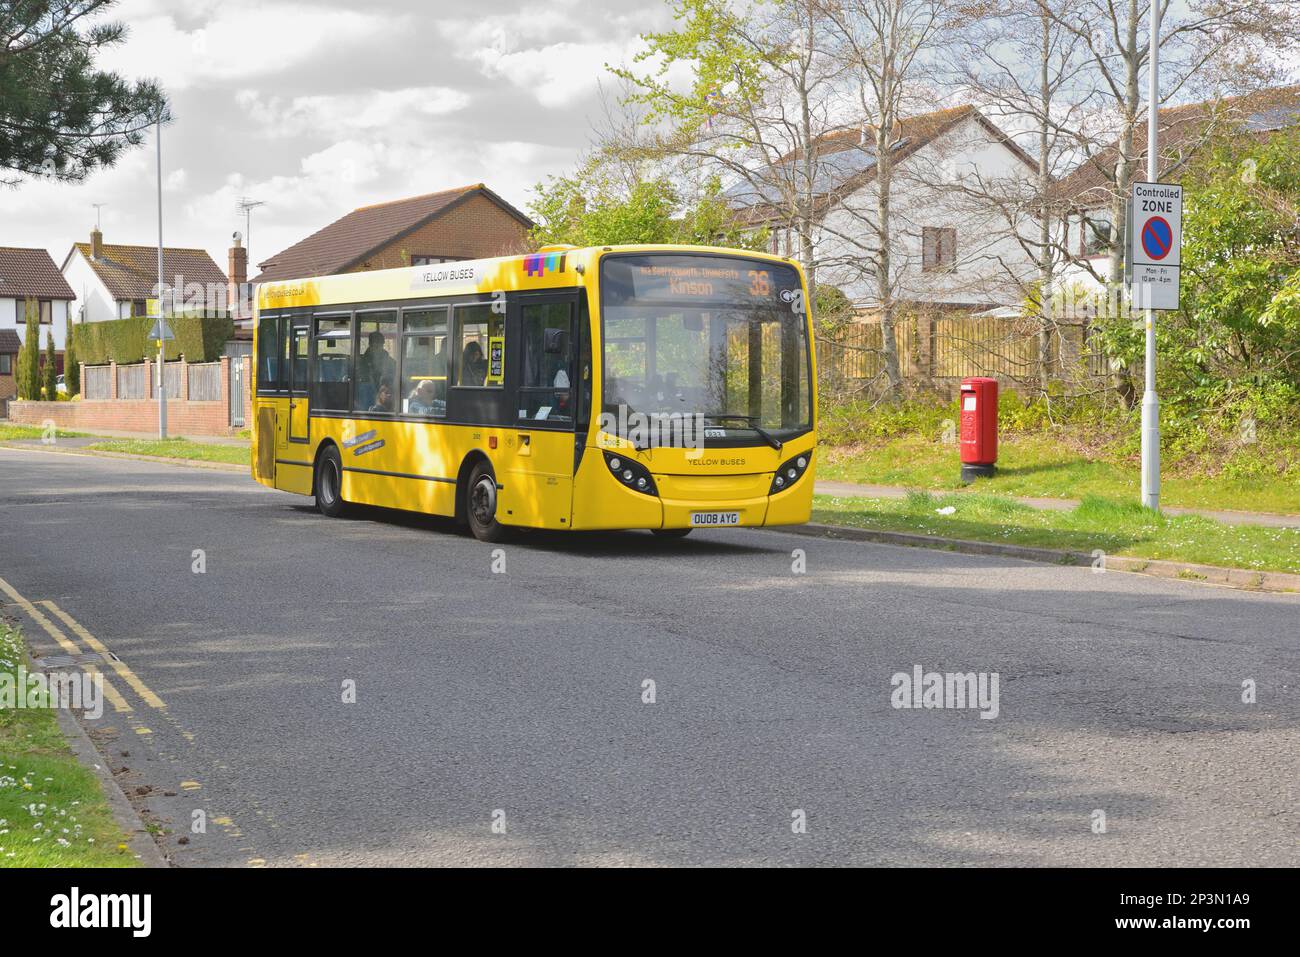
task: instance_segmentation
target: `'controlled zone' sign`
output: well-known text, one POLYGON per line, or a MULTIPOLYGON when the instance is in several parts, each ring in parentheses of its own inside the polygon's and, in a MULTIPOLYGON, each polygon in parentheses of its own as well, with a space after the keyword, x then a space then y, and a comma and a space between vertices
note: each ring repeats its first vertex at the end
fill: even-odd
POLYGON ((1130 300, 1134 307, 1141 309, 1174 310, 1179 308, 1181 253, 1182 186, 1135 181, 1132 185, 1129 220, 1131 233, 1128 245, 1130 258, 1129 282, 1130 300))

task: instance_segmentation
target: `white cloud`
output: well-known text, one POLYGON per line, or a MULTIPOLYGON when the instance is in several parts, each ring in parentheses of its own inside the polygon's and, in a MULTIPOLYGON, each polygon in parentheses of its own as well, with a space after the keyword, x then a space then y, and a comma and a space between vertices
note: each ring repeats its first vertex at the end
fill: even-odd
POLYGON ((98 61, 102 67, 130 76, 146 76, 159 79, 166 90, 173 93, 195 86, 239 81, 291 71, 294 67, 384 35, 395 24, 379 15, 285 3, 254 3, 247 0, 229 0, 221 5, 203 25, 190 30, 178 25, 176 9, 153 9, 147 4, 139 15, 129 16, 126 5, 114 14, 129 25, 129 42, 104 50, 98 61))
POLYGON ((506 79, 515 86, 532 94, 541 105, 552 108, 562 107, 589 96, 596 82, 605 72, 605 64, 618 64, 627 59, 632 45, 606 42, 578 43, 565 41, 543 47, 507 52, 492 48, 473 51, 470 56, 478 62, 483 73, 489 77, 506 79))
POLYGON ((257 90, 245 89, 236 93, 236 100, 249 118, 261 128, 259 132, 274 137, 281 137, 367 131, 401 130, 402 126, 423 119, 450 114, 466 108, 470 102, 469 94, 444 87, 422 87, 396 90, 375 90, 351 94, 303 96, 286 101, 279 97, 264 98, 257 90))

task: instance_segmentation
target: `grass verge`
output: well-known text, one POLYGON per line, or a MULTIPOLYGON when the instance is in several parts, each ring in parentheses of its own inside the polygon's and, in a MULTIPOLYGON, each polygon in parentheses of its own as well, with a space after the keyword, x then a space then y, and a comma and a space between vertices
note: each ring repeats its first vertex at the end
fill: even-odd
MULTIPOLYGON (((38 426, 32 426, 8 424, 0 424, 0 441, 32 439, 41 439, 45 434, 43 429, 38 426)), ((62 438, 79 437, 85 434, 61 429, 56 429, 55 433, 56 437, 62 438)))
POLYGON ((936 496, 926 492, 913 492, 904 500, 815 496, 812 521, 845 526, 1093 553, 1097 548, 1110 555, 1169 560, 1243 569, 1300 573, 1300 530, 1224 524, 1198 516, 1170 516, 1153 513, 1137 504, 1088 496, 1072 511, 1038 510, 1005 497, 980 493, 956 493, 936 496))
MULTIPOLYGON (((139 866, 111 812, 96 776, 71 754, 52 710, 10 707, 6 697, 0 711, 0 867, 130 867, 139 866)), ((16 630, 0 622, 0 683, 15 683, 18 666, 26 660, 23 640, 16 630)))
POLYGON ((158 440, 115 439, 84 446, 89 451, 104 451, 140 455, 244 465, 249 465, 251 453, 250 447, 197 442, 182 438, 171 438, 158 440))
MULTIPOLYGON (((1080 499, 1089 496, 1118 499, 1137 498, 1141 473, 1136 464, 1103 458, 1094 450, 1073 450, 1061 437, 1048 434, 1019 434, 1006 437, 1000 442, 997 475, 978 481, 981 491, 1014 496, 1080 499)), ((961 489, 958 446, 915 435, 905 435, 881 443, 822 448, 817 473, 819 479, 905 487, 933 491, 961 489)), ((1300 514, 1300 483, 1285 475, 1257 475, 1249 477, 1190 475, 1167 469, 1161 481, 1161 503, 1168 506, 1300 514)))

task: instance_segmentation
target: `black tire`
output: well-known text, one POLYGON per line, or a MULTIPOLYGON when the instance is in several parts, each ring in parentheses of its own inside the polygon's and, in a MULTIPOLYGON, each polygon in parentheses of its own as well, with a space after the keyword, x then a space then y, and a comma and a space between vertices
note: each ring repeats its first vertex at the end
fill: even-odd
POLYGON ((652 534, 658 537, 666 539, 680 539, 685 537, 690 534, 693 529, 689 528, 651 529, 652 534))
POLYGON ((497 485, 494 473, 489 463, 481 460, 472 468, 465 492, 465 514, 471 532, 478 540, 489 543, 502 543, 510 537, 510 530, 496 521, 497 497, 497 485))
POLYGON ((347 504, 341 495, 342 473, 341 458, 336 447, 330 444, 317 458, 314 481, 316 506, 323 515, 333 518, 341 517, 347 511, 347 504))

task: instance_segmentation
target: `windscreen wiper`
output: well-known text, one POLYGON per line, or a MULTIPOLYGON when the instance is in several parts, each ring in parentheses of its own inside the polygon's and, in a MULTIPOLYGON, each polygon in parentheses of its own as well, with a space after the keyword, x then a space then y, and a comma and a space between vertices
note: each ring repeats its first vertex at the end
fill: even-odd
POLYGON ((707 421, 712 419, 721 422, 733 420, 744 421, 750 429, 754 431, 779 453, 783 447, 783 443, 757 424, 757 417, 739 414, 707 414, 702 417, 707 421))

